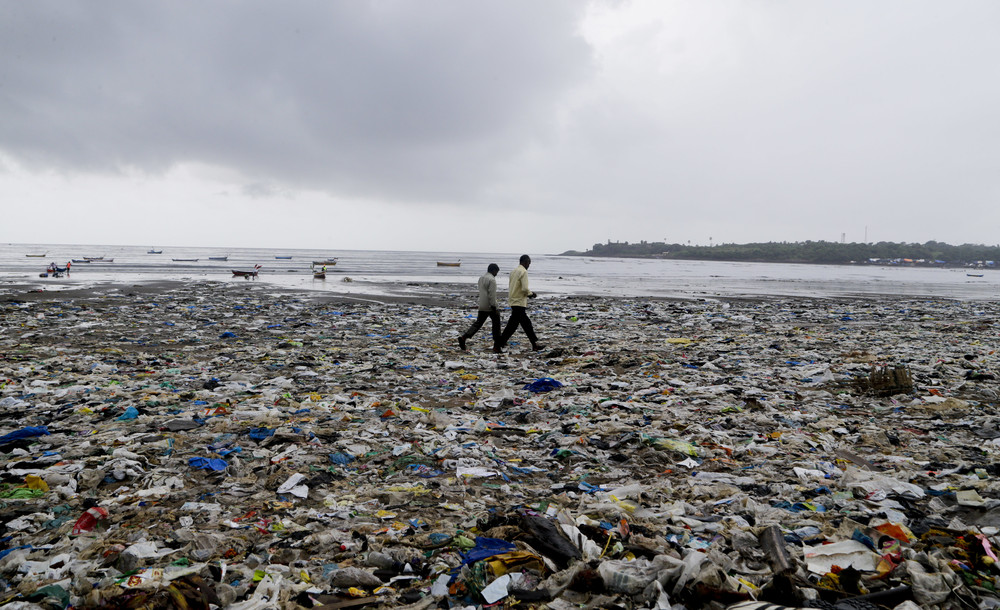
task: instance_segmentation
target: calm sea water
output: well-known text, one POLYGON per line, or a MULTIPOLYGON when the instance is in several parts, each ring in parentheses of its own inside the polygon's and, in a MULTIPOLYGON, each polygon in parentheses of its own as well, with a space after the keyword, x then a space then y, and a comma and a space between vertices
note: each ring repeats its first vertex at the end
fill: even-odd
MULTIPOLYGON (((131 246, 29 244, 0 244, 0 288, 31 284, 51 290, 87 287, 103 283, 138 283, 168 280, 246 282, 232 275, 232 270, 251 270, 256 263, 262 266, 258 281, 275 287, 346 294, 369 295, 475 292, 475 282, 492 261, 500 265, 499 287, 505 291, 507 275, 517 264, 518 254, 286 249, 288 250, 131 246), (64 267, 67 261, 104 256, 104 261, 73 263, 70 276, 39 278, 50 261, 64 267), (336 258, 338 264, 328 267, 326 279, 314 279, 310 267, 312 262, 336 258), (459 267, 438 267, 438 262, 461 262, 459 267), (149 249, 163 250, 161 254, 148 254, 149 249), (227 256, 228 260, 209 260, 227 256)), ((997 298, 999 270, 976 271, 906 267, 809 265, 567 257, 531 253, 533 261, 530 271, 531 286, 541 297, 565 295, 642 296, 702 298, 749 296, 797 296, 830 297, 886 295, 953 298, 965 300, 992 300, 997 298), (982 273, 984 277, 970 277, 968 273, 982 273)))

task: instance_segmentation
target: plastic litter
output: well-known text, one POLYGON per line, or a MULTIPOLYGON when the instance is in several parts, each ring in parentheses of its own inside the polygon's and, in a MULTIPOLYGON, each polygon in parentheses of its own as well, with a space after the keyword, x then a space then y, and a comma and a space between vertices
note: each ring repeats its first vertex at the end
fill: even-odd
POLYGON ((549 344, 543 353, 514 348, 501 356, 475 345, 461 353, 451 339, 466 326, 467 294, 386 303, 352 300, 334 303, 268 291, 265 284, 205 285, 153 290, 122 286, 89 296, 0 300, 0 406, 8 424, 0 430, 4 538, 0 546, 0 573, 14 607, 150 607, 168 598, 192 607, 263 608, 290 607, 474 608, 503 603, 551 607, 721 608, 741 602, 844 607, 996 607, 1000 524, 1000 372, 995 348, 1000 304, 928 299, 809 300, 800 298, 670 301, 583 298, 540 301, 531 314, 549 344))

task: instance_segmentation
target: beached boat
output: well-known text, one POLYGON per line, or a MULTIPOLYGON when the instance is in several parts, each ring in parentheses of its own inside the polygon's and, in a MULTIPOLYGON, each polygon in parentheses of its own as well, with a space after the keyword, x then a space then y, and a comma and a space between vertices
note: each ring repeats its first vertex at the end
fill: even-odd
POLYGON ((325 279, 326 277, 326 272, 324 271, 320 271, 318 272, 314 272, 313 275, 314 279, 325 279))
POLYGON ((160 250, 151 249, 147 251, 147 254, 162 254, 162 252, 164 251, 160 250))
POLYGON ((228 254, 227 256, 217 257, 208 257, 208 260, 219 261, 228 261, 228 254))
POLYGON ((329 266, 333 266, 337 264, 337 259, 328 259, 330 260, 318 261, 312 261, 312 265, 316 267, 329 266))
POLYGON ((86 257, 85 255, 84 260, 91 261, 104 261, 106 257, 100 256, 102 257, 86 257))
POLYGON ((172 259, 173 262, 197 262, 200 260, 196 258, 192 259, 179 258, 181 259, 175 258, 172 259))
POLYGON ((984 277, 984 274, 977 274, 967 273, 966 275, 969 277, 984 277))
POLYGON ((37 254, 25 254, 26 257, 41 258, 45 257, 49 254, 46 252, 47 253, 37 254))
POLYGON ((257 279, 259 274, 259 270, 261 267, 261 265, 256 265, 252 271, 236 270, 231 270, 234 277, 242 277, 248 280, 251 279, 257 279))
POLYGON ((74 263, 88 263, 92 262, 90 260, 82 259, 71 259, 71 262, 74 263))
POLYGON ((443 267, 459 267, 461 263, 459 262, 461 261, 451 262, 446 262, 438 261, 436 266, 443 267))
POLYGON ((85 257, 84 261, 88 263, 113 263, 115 258, 91 258, 89 259, 85 257))

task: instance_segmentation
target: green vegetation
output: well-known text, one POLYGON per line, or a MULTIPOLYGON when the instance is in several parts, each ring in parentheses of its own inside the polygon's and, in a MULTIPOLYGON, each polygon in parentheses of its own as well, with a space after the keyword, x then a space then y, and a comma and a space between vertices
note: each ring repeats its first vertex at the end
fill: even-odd
POLYGON ((932 241, 923 244, 886 242, 870 243, 841 243, 822 241, 751 243, 745 244, 722 244, 711 246, 696 246, 658 242, 644 242, 634 243, 610 241, 606 244, 596 244, 586 252, 568 251, 562 255, 572 256, 655 258, 693 260, 834 264, 918 264, 940 266, 960 266, 1000 261, 1000 247, 974 244, 953 245, 932 241))

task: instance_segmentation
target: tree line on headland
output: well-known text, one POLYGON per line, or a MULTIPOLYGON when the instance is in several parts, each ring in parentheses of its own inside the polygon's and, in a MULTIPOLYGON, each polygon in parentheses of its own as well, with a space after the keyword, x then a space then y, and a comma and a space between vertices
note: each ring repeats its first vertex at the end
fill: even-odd
POLYGON ((886 242, 870 243, 843 243, 823 241, 749 243, 745 244, 690 245, 643 241, 636 243, 610 241, 605 244, 597 243, 589 250, 582 252, 572 250, 564 252, 562 256, 653 258, 691 260, 828 264, 892 264, 938 266, 994 266, 995 261, 1000 261, 1000 247, 975 244, 952 245, 931 240, 923 244, 886 242))

